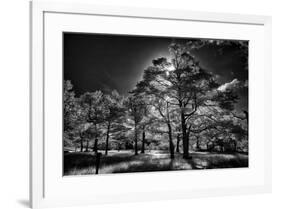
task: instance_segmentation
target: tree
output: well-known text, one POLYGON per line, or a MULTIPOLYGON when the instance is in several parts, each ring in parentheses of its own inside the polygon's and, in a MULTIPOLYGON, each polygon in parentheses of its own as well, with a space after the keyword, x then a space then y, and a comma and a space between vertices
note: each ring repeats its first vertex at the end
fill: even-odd
POLYGON ((143 113, 145 104, 141 97, 131 95, 131 96, 128 97, 126 101, 126 105, 128 108, 128 112, 130 117, 131 115, 134 125, 134 145, 135 155, 138 155, 138 137, 139 125, 143 117, 143 113))
MULTIPOLYGON (((165 58, 161 58, 153 60, 153 65, 148 68, 144 71, 143 81, 138 85, 142 85, 145 90, 156 97, 166 102, 167 108, 172 109, 180 115, 181 127, 181 133, 183 145, 183 158, 189 158, 189 138, 192 125, 189 121, 189 118, 197 112, 199 106, 205 105, 209 98, 208 92, 209 92, 218 87, 212 74, 208 73, 200 67, 199 62, 189 53, 192 46, 173 43, 168 47, 171 55, 171 61, 169 61, 165 58)), ((166 114, 167 118, 170 114, 166 114)))
POLYGON ((138 98, 139 103, 138 108, 141 114, 142 113, 143 114, 140 122, 140 126, 142 131, 141 153, 145 153, 145 144, 147 143, 146 140, 146 130, 147 130, 149 125, 152 124, 152 123, 155 118, 151 113, 152 109, 151 107, 154 101, 151 100, 155 100, 149 96, 148 96, 147 92, 145 92, 141 83, 138 83, 136 86, 130 93, 134 98, 138 98))
POLYGON ((170 158, 173 159, 174 157, 174 147, 173 138, 172 121, 171 110, 171 106, 167 97, 165 98, 154 98, 152 102, 153 107, 157 110, 160 116, 160 117, 164 123, 165 125, 166 123, 167 129, 169 131, 165 132, 168 134, 169 144, 170 158))
POLYGON ((64 143, 67 144, 71 144, 76 146, 77 141, 80 145, 80 150, 82 153, 83 149, 83 145, 85 138, 85 132, 88 128, 89 127, 86 121, 86 117, 85 112, 82 106, 81 107, 81 103, 80 99, 75 97, 75 94, 73 90, 73 86, 71 83, 71 81, 67 80, 68 81, 64 81, 63 105, 64 133, 64 143))
POLYGON ((181 135, 181 128, 179 123, 178 125, 178 121, 180 121, 179 117, 177 116, 179 115, 175 115, 174 123, 175 129, 174 133, 176 136, 177 141, 176 142, 176 152, 179 153, 180 153, 180 149, 181 135))
POLYGON ((158 113, 158 118, 160 117, 162 121, 166 124, 167 128, 167 132, 169 140, 169 144, 170 158, 173 159, 174 157, 174 150, 172 124, 171 126, 172 120, 172 116, 171 112, 173 111, 172 106, 173 101, 170 96, 170 93, 167 88, 168 83, 160 76, 164 74, 163 73, 158 66, 165 67, 169 67, 169 65, 164 58, 160 58, 162 59, 152 61, 155 64, 144 71, 143 80, 138 83, 133 91, 134 93, 142 96, 146 102, 146 106, 153 106, 152 110, 156 110, 158 113))
POLYGON ((210 92, 218 86, 215 81, 213 75, 204 70, 199 64, 195 57, 190 54, 191 49, 197 45, 195 41, 192 45, 191 41, 190 43, 184 46, 176 43, 170 45, 169 49, 172 56, 172 65, 174 70, 170 71, 169 75, 166 79, 171 84, 167 89, 173 93, 172 97, 174 98, 179 110, 181 121, 182 136, 183 148, 183 158, 189 158, 189 141, 192 125, 190 118, 197 113, 200 106, 206 105, 206 102, 208 102, 209 98, 208 92, 210 92))
POLYGON ((116 120, 121 117, 124 113, 125 109, 123 105, 123 99, 119 94, 118 92, 114 90, 114 91, 111 92, 111 94, 104 95, 103 103, 104 105, 105 110, 104 111, 104 117, 107 124, 106 123, 107 128, 106 135, 105 156, 106 155, 108 154, 109 140, 111 128, 115 120, 116 120))
POLYGON ((103 97, 103 93, 100 91, 96 91, 90 93, 88 92, 82 95, 80 100, 86 116, 86 122, 91 123, 92 125, 91 130, 91 134, 94 138, 94 142, 93 151, 98 152, 98 138, 101 134, 101 133, 98 126, 99 125, 104 121, 104 114, 103 97))
POLYGON ((77 103, 73 89, 73 85, 72 85, 71 81, 67 80, 68 81, 64 81, 64 86, 63 91, 64 89, 63 96, 63 112, 64 126, 64 131, 69 131, 75 127, 75 122, 77 118, 77 103))
POLYGON ((200 138, 207 138, 204 143, 207 145, 207 149, 211 151, 217 146, 219 147, 219 151, 223 152, 226 151, 237 151, 238 147, 238 142, 240 142, 247 139, 247 132, 246 130, 247 126, 246 122, 241 121, 232 115, 232 112, 227 109, 223 109, 218 106, 212 107, 203 107, 208 108, 208 112, 207 110, 201 111, 205 114, 199 114, 189 119, 193 121, 193 128, 190 130, 193 136, 196 138, 197 148, 201 149, 199 142, 200 138))
MULTIPOLYGON (((90 128, 91 124, 84 121, 85 122, 80 123, 76 128, 76 132, 79 136, 80 140, 80 152, 83 152, 84 146, 84 142, 87 137, 88 133, 89 133, 88 130, 90 128)), ((88 152, 89 140, 89 139, 88 137, 86 144, 87 142, 86 146, 86 150, 84 151, 88 152)))
POLYGON ((126 123, 126 116, 125 118, 124 115, 117 119, 117 120, 113 127, 112 127, 111 131, 111 135, 112 141, 111 139, 111 144, 114 143, 116 148, 117 148, 119 152, 121 148, 125 148, 126 150, 126 144, 129 143, 128 136, 128 132, 129 134, 131 129, 126 123))

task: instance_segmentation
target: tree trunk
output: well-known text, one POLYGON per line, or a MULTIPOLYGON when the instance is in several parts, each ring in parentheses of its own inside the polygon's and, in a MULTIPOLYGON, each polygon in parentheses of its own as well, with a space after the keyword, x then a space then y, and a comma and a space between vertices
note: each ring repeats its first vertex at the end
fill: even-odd
POLYGON ((224 145, 222 143, 220 146, 220 151, 223 152, 224 152, 224 145))
POLYGON ((80 143, 80 152, 83 152, 83 137, 81 133, 80 134, 80 140, 81 138, 80 143))
POLYGON ((187 128, 185 124, 186 123, 182 124, 182 130, 183 130, 182 132, 183 136, 182 141, 183 139, 183 158, 186 159, 191 159, 191 157, 189 155, 189 139, 191 126, 190 124, 187 130, 187 128))
POLYGON ((89 145, 89 140, 87 140, 86 143, 86 150, 84 151, 88 152, 89 150, 88 151, 89 145))
POLYGON ((183 158, 187 159, 189 158, 188 145, 187 132, 187 128, 185 122, 184 112, 181 112, 181 121, 182 135, 183 151, 183 158))
POLYGON ((145 153, 145 131, 143 127, 142 140, 142 144, 141 153, 145 153))
POLYGON ((138 155, 138 151, 137 142, 137 124, 135 121, 135 131, 134 129, 135 133, 135 140, 134 138, 135 144, 135 148, 134 146, 135 150, 135 155, 138 155))
POLYGON ((234 152, 238 151, 237 150, 237 143, 238 142, 234 141, 234 152))
POLYGON ((170 158, 173 159, 174 159, 174 146, 172 138, 172 129, 170 123, 166 124, 168 125, 168 129, 169 141, 170 154, 170 158))
POLYGON ((169 104, 170 103, 166 102, 166 111, 167 121, 166 121, 168 128, 169 144, 170 154, 170 158, 173 159, 174 159, 174 146, 172 136, 172 128, 170 122, 169 106, 169 104))
POLYGON ((106 156, 108 153, 108 148, 109 140, 110 126, 111 125, 109 120, 108 124, 106 138, 105 154, 106 156))
POLYGON ((95 139, 93 150, 97 155, 98 152, 98 139, 96 136, 95 139))
POLYGON ((98 137, 97 130, 97 126, 95 123, 95 133, 96 131, 95 136, 95 140, 93 150, 97 155, 98 151, 98 137))
POLYGON ((189 145, 190 133, 191 125, 189 125, 188 130, 186 136, 187 134, 187 139, 186 137, 187 141, 187 155, 186 159, 191 159, 192 158, 189 154, 189 145))
POLYGON ((179 153, 179 148, 180 138, 180 134, 177 134, 177 141, 176 148, 176 152, 179 153))
POLYGON ((214 147, 214 143, 211 141, 207 143, 207 150, 209 151, 213 151, 214 147))
POLYGON ((196 145, 196 149, 199 150, 200 150, 199 138, 197 138, 196 145))

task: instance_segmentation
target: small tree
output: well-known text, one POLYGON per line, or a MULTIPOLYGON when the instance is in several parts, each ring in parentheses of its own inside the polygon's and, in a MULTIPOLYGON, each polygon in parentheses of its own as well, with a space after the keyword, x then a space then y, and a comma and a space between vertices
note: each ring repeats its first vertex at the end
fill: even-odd
POLYGON ((105 156, 106 155, 108 154, 109 140, 111 128, 114 122, 124 114, 125 110, 124 106, 123 105, 123 99, 119 94, 118 92, 114 90, 114 91, 111 92, 111 94, 104 95, 103 101, 104 109, 104 118, 107 124, 106 123, 107 128, 106 135, 105 156))
POLYGON ((64 81, 63 104, 63 112, 64 126, 64 131, 69 131, 73 129, 75 127, 77 118, 77 103, 73 89, 73 85, 72 85, 71 81, 67 80, 68 81, 64 81))
POLYGON ((86 122, 91 123, 92 125, 91 130, 91 134, 94 138, 94 142, 93 151, 98 152, 98 138, 101 134, 101 131, 100 131, 98 126, 104 121, 104 112, 103 97, 103 93, 100 91, 96 91, 90 93, 88 92, 82 95, 81 96, 80 101, 86 116, 86 122))
POLYGON ((132 118, 134 126, 134 145, 135 155, 138 155, 138 138, 139 126, 144 114, 143 113, 145 104, 141 97, 131 95, 131 96, 128 97, 126 101, 126 105, 128 109, 128 113, 131 118, 132 118))
POLYGON ((79 142, 80 146, 80 150, 82 153, 83 149, 83 145, 85 137, 84 134, 88 127, 88 124, 87 124, 85 111, 81 103, 80 99, 75 97, 75 94, 73 90, 73 86, 69 80, 65 81, 64 82, 63 104, 64 134, 64 143, 69 145, 73 145, 76 147, 77 142, 79 142))

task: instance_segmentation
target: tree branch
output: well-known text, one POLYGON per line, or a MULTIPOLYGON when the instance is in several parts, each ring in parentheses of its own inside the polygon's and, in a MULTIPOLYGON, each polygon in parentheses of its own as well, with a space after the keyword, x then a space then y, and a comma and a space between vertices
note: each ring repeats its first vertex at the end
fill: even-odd
POLYGON ((232 116, 241 120, 246 120, 247 118, 248 117, 243 117, 239 116, 232 112, 230 112, 232 116))

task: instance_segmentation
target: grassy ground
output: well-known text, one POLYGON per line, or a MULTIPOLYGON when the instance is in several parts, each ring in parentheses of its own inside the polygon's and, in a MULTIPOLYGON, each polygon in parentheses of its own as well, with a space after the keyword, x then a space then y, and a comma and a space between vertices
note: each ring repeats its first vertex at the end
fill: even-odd
MULTIPOLYGON (((179 170, 202 169, 227 168, 248 167, 248 155, 239 153, 235 153, 227 154, 223 153, 193 152, 191 153, 192 159, 186 160, 182 158, 182 154, 176 154, 175 159, 171 160, 169 157, 169 153, 156 150, 148 151, 144 154, 134 155, 133 151, 110 151, 106 157, 103 153, 101 158, 99 174, 112 173, 146 172, 151 171, 160 171, 179 170)), ((75 153, 64 153, 64 175, 77 175, 94 174, 96 170, 95 165, 95 155, 92 153, 77 152, 75 153)))

